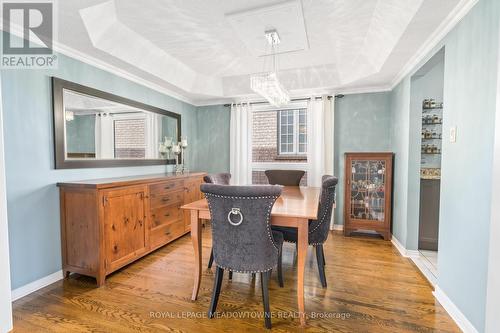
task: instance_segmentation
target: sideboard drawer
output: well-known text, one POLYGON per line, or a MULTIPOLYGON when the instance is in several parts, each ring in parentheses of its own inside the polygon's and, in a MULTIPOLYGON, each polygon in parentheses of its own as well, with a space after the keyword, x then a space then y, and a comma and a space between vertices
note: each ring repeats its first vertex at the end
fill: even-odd
POLYGON ((184 221, 180 221, 159 227, 151 231, 150 240, 151 248, 155 248, 163 245, 181 236, 185 233, 184 221))
POLYGON ((152 195, 160 195, 165 193, 184 189, 184 180, 180 179, 176 180, 173 180, 165 182, 154 184, 149 186, 151 196, 152 195))
POLYGON ((150 200, 151 209, 159 208, 160 207, 183 203, 184 197, 184 192, 182 191, 175 191, 177 192, 172 192, 164 194, 158 195, 151 195, 151 202, 150 200))
POLYGON ((167 206, 155 209, 151 211, 151 220, 152 228, 155 228, 161 225, 164 225, 181 220, 182 218, 182 212, 180 208, 180 204, 175 204, 177 205, 167 206))

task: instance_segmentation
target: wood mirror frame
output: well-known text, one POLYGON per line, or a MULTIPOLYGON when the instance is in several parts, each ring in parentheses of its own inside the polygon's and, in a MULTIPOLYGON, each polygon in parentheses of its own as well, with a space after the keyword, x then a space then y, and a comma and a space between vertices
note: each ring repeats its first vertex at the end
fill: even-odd
POLYGON ((68 159, 66 154, 65 131, 65 113, 63 99, 63 90, 65 89, 122 104, 148 111, 171 117, 177 120, 177 139, 179 143, 181 139, 181 115, 176 113, 135 101, 119 96, 75 83, 54 77, 52 77, 53 116, 55 169, 91 168, 116 167, 136 166, 159 165, 175 164, 175 159, 82 159, 68 159))

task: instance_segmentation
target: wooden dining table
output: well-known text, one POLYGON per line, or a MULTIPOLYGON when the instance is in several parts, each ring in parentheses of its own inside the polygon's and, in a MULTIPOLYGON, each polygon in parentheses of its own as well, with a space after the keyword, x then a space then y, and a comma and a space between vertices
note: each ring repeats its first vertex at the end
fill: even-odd
MULTIPOLYGON (((320 188, 310 187, 285 186, 280 197, 276 200, 271 213, 271 225, 297 228, 298 232, 297 277, 297 295, 298 311, 301 325, 305 325, 306 321, 304 298, 304 281, 305 267, 308 245, 308 234, 309 220, 317 218, 318 206, 320 192, 320 188)), ((191 230, 191 235, 194 252, 195 263, 194 272, 194 284, 191 298, 193 301, 197 299, 202 276, 202 220, 210 220, 210 213, 206 199, 202 199, 182 206, 181 208, 190 212, 191 230)))

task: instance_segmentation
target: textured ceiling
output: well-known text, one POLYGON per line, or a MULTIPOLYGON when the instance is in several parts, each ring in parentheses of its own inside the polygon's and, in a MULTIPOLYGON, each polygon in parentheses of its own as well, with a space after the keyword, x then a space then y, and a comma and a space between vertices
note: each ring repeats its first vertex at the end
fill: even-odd
POLYGON ((458 0, 329 0, 276 1, 248 0, 217 1, 213 0, 140 0, 114 0, 59 1, 59 42, 69 47, 194 100, 229 98, 251 94, 249 87, 249 74, 263 71, 264 57, 259 56, 258 43, 262 39, 261 49, 266 46, 263 31, 278 26, 284 46, 297 50, 279 55, 282 81, 287 88, 297 93, 305 91, 330 91, 388 85, 414 54, 458 3, 458 0), (283 14, 283 10, 273 10, 275 4, 299 8, 300 13, 283 14), (242 22, 235 23, 235 16, 242 22))

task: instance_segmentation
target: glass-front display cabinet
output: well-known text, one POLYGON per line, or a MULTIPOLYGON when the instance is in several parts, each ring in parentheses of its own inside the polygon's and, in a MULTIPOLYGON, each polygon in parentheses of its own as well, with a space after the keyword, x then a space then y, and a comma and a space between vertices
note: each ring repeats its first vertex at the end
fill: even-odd
POLYGON ((349 236, 354 232, 375 232, 379 234, 386 240, 391 240, 391 225, 393 158, 393 153, 345 153, 345 182, 344 187, 345 191, 344 216, 344 235, 349 236))

